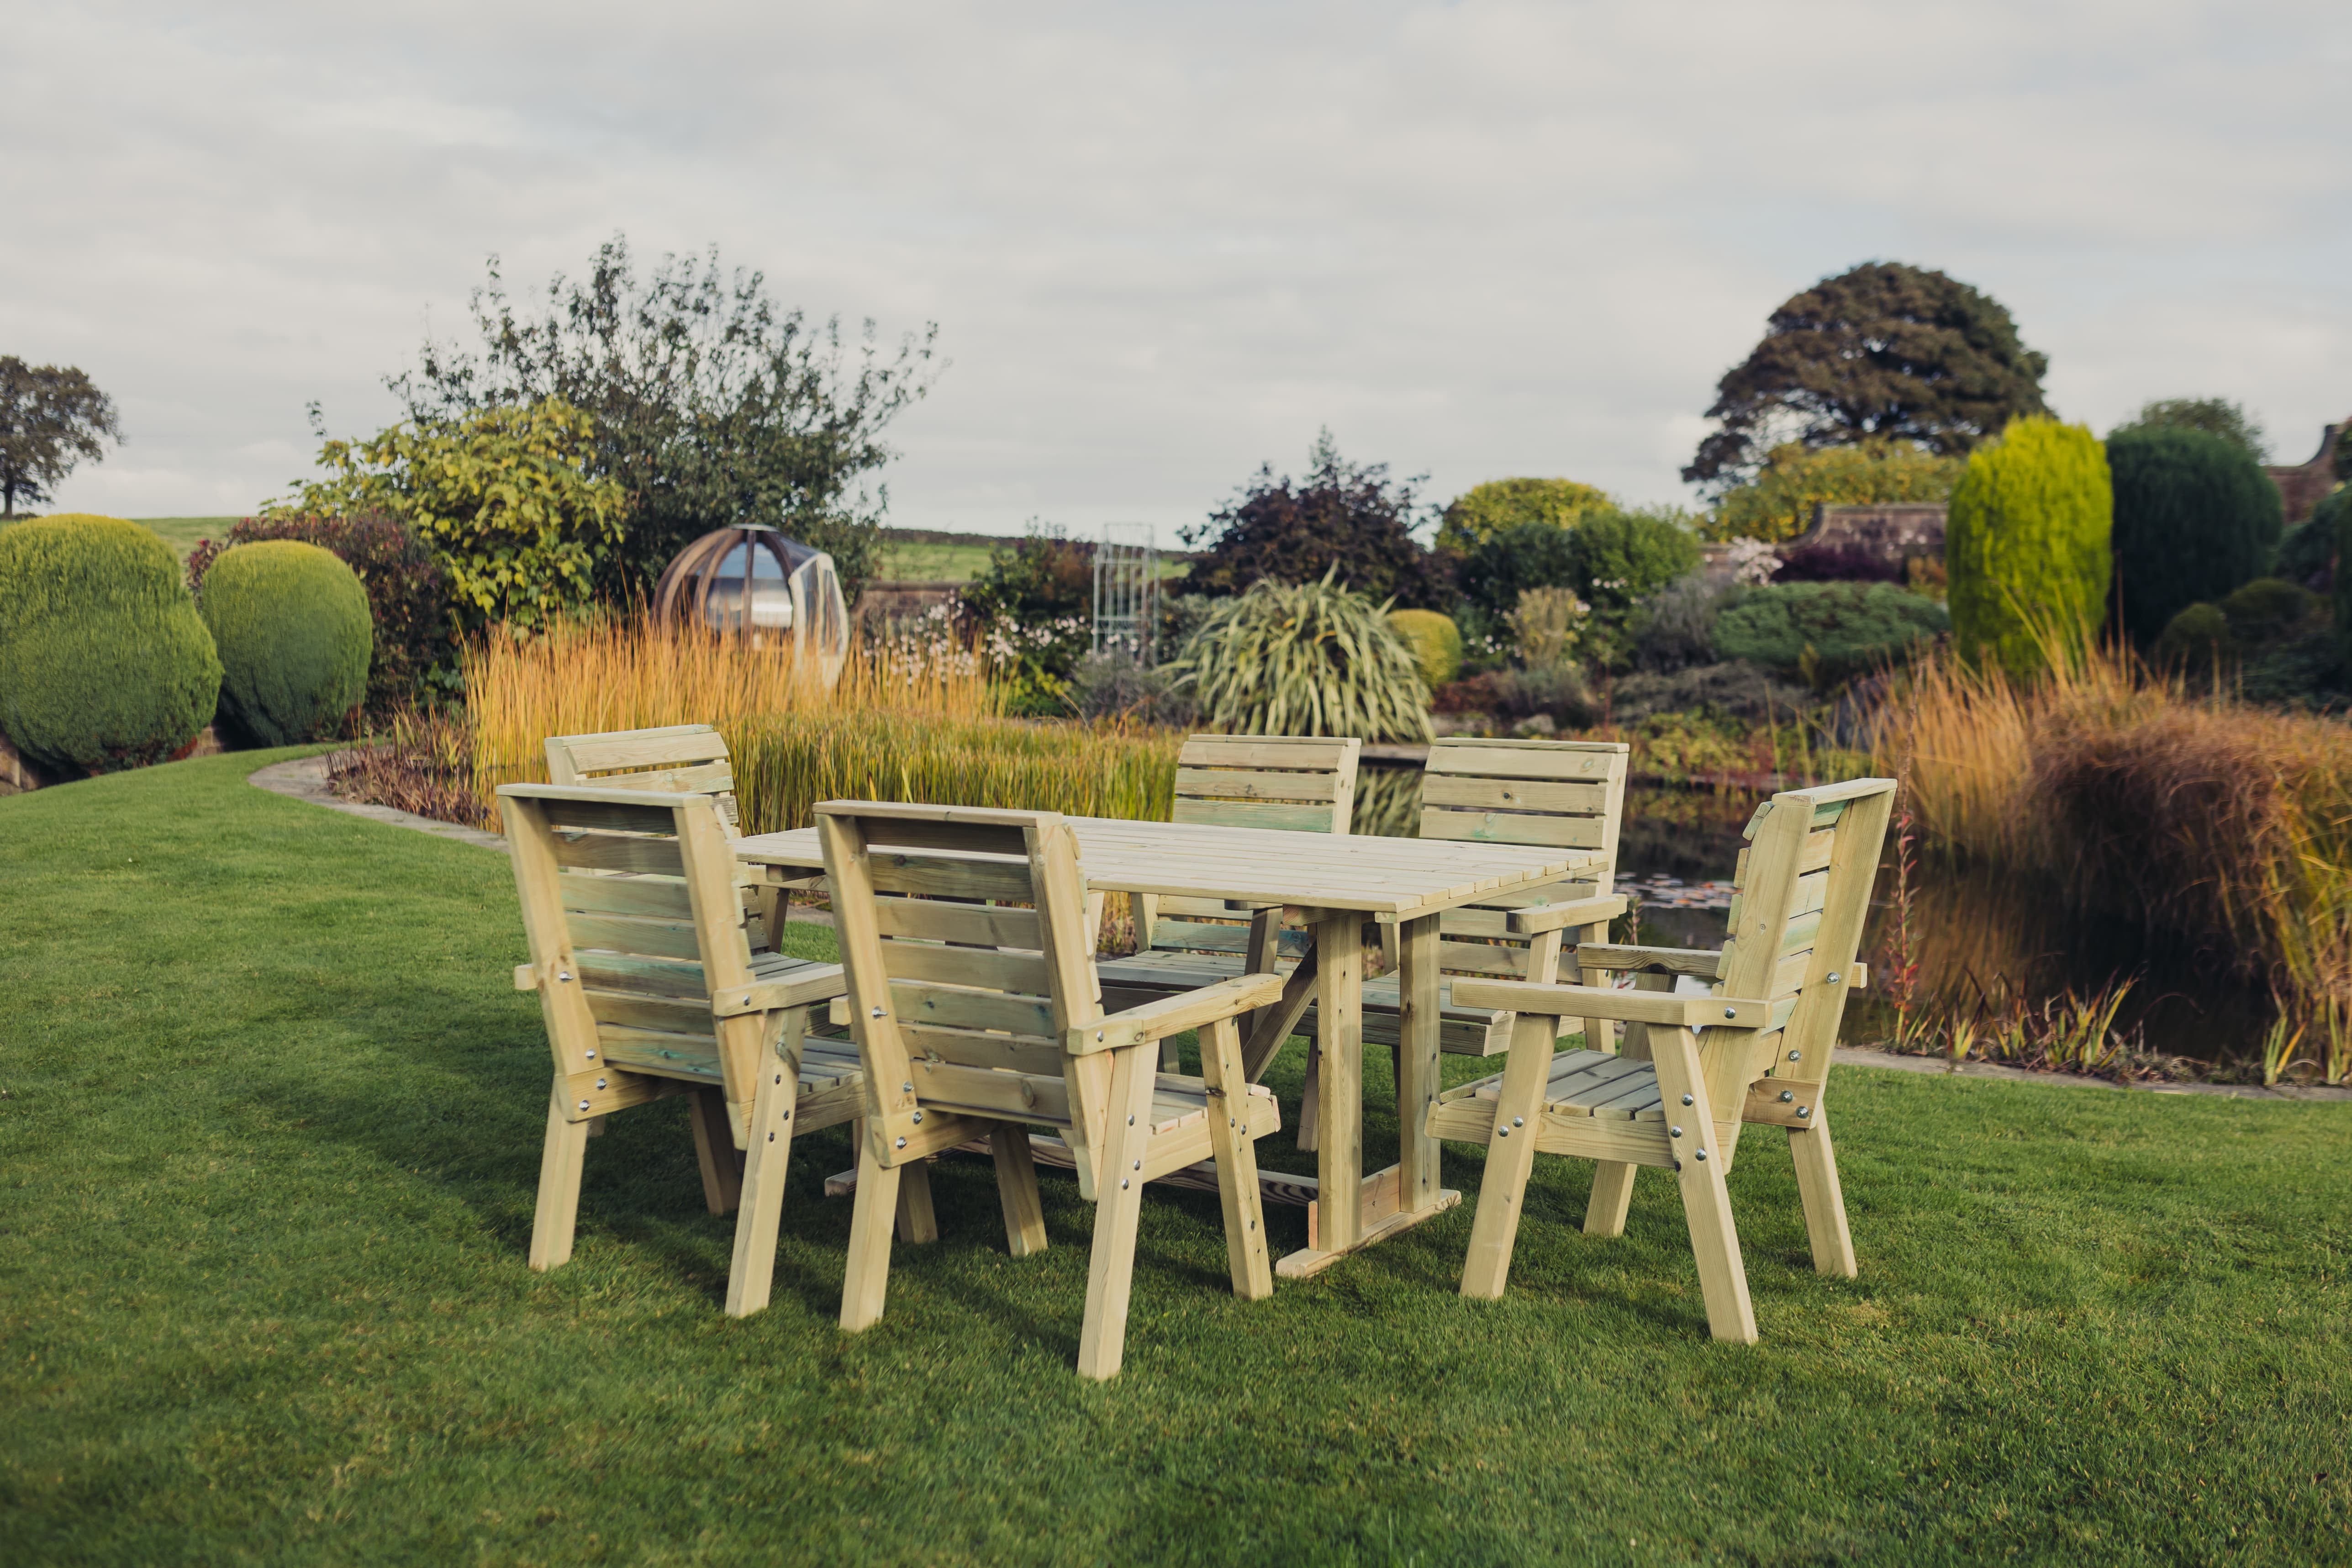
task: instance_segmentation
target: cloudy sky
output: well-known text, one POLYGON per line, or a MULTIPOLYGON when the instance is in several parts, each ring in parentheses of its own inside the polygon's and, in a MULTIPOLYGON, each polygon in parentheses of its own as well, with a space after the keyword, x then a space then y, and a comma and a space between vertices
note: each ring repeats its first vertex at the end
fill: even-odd
POLYGON ((1327 424, 1349 454, 1427 475, 1434 497, 1507 474, 1570 475, 1643 500, 1675 500, 1714 384, 1787 295, 1863 259, 1939 267, 2001 299, 2052 363, 2053 403, 2101 430, 2149 396, 2214 394, 2242 400, 2295 461, 2352 405, 2352 14, 2339 4, 1969 0, 1964 4, 1647 4, 738 5, 186 5, 0 0, 0 353, 81 366, 119 400, 128 444, 68 481, 60 506, 138 516, 235 513, 288 488, 315 456, 303 408, 315 398, 336 434, 372 432, 395 416, 380 378, 409 363, 424 334, 455 335, 490 252, 526 289, 624 231, 642 258, 708 246, 764 271, 780 300, 898 333, 937 321, 948 365, 930 397, 893 426, 892 515, 902 525, 1010 531, 1033 516, 1086 532, 1112 519, 1172 528, 1197 519, 1266 458, 1294 469, 1327 424))

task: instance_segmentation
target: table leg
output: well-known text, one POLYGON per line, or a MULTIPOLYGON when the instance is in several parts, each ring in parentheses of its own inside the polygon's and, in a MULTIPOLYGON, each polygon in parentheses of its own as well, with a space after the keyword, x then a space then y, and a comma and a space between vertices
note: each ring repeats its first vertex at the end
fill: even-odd
POLYGON ((1352 914, 1317 925, 1318 1037, 1321 1066, 1319 1173, 1309 1208, 1308 1246, 1280 1259, 1276 1273, 1287 1279, 1309 1277, 1353 1252, 1385 1239, 1460 1203, 1460 1193, 1439 1189, 1438 1144, 1422 1135, 1426 1111, 1439 1091, 1438 932, 1435 916, 1408 922, 1401 935, 1401 993, 1404 999, 1399 1090, 1402 1160, 1378 1172, 1362 1175, 1362 1112, 1361 916, 1352 914))
POLYGON ((1400 1045, 1396 1087, 1400 1140, 1400 1207, 1414 1211, 1427 1208, 1438 1201, 1441 1147, 1424 1132, 1426 1117, 1440 1093, 1439 922, 1436 915, 1405 922, 1400 935, 1400 1045))
POLYGON ((1318 1183, 1324 1200, 1319 1226, 1323 1250, 1351 1251, 1361 1237, 1362 1116, 1361 915, 1349 910, 1318 923, 1316 930, 1319 957, 1317 1002, 1322 1068, 1318 1100, 1318 1183))

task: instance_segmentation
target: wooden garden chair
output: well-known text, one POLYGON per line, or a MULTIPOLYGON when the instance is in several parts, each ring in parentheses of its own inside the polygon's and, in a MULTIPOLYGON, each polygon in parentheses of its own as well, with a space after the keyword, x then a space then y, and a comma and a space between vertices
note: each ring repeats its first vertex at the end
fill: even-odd
MULTIPOLYGON (((708 794, 713 797, 729 837, 740 836, 741 826, 730 752, 719 731, 706 723, 544 738, 543 745, 551 783, 556 785, 708 794)), ((779 885, 745 888, 745 906, 760 919, 751 939, 755 952, 773 948, 776 928, 788 914, 788 889, 779 885)), ((820 880, 810 878, 792 886, 814 888, 820 880)))
POLYGON ((810 1009, 846 989, 842 967, 751 952, 737 862, 716 801, 709 795, 512 784, 498 790, 531 957, 514 973, 517 989, 538 992, 555 1071, 530 1259, 538 1271, 560 1267, 571 1256, 586 1140, 606 1114, 685 1092, 708 1205, 715 1215, 739 1209, 725 1310, 743 1317, 768 1304, 790 1139, 863 1114, 863 1078, 850 1043, 809 1037, 810 1009))
POLYGON ((1283 981, 1274 974, 1240 975, 1107 1016, 1100 1004, 1075 833, 1060 815, 869 802, 824 802, 815 813, 849 985, 850 1018, 865 1068, 864 1119, 841 1324, 860 1331, 883 1316, 893 1226, 903 1209, 930 1215, 926 1159, 982 1136, 993 1158, 1011 1251, 1019 1257, 1046 1244, 1029 1137, 1033 1124, 1062 1131, 1084 1194, 1097 1206, 1077 1369, 1087 1377, 1110 1378, 1120 1366, 1133 1259, 1145 1183, 1213 1156, 1235 1293, 1248 1300, 1269 1295, 1272 1284, 1253 1142, 1280 1125, 1273 1097, 1244 1078, 1236 1015, 1278 999, 1283 981), (1177 1032, 1201 1030, 1202 1077, 1157 1073, 1160 1041, 1177 1032))
MULTIPOLYGON (((1171 817, 1175 823, 1346 835, 1349 830, 1361 742, 1353 738, 1202 735, 1191 736, 1180 754, 1171 817)), ((1139 950, 1135 956, 1103 963, 1101 977, 1118 996, 1138 999, 1197 987, 1244 973, 1270 971, 1303 957, 1311 941, 1308 931, 1284 926, 1279 908, 1249 911, 1219 900, 1142 894, 1134 899, 1139 950)))
POLYGON ((1735 877, 1729 940, 1721 952, 1584 945, 1580 966, 1642 973, 1642 990, 1456 980, 1456 999, 1515 1014, 1504 1072, 1446 1092, 1425 1122, 1431 1137, 1487 1145, 1486 1173, 1461 1288, 1463 1295, 1491 1300, 1502 1296, 1533 1156, 1555 1152, 1598 1163, 1584 1226, 1589 1236, 1622 1235, 1636 1167, 1659 1166, 1675 1171, 1714 1337, 1753 1343, 1758 1334, 1725 1182, 1745 1122, 1788 1128, 1812 1256, 1820 1273, 1853 1279, 1856 1268, 1824 1103, 1825 1081, 1847 995, 1865 979, 1856 961, 1895 785, 1893 780, 1869 779, 1775 795, 1751 818, 1735 877), (1554 1048, 1567 1018, 1618 1019, 1628 1026, 1620 1054, 1554 1048))
MULTIPOLYGON (((1421 838, 1591 849, 1602 857, 1574 880, 1512 893, 1440 915, 1440 973, 1475 979, 1557 980, 1564 963, 1574 972, 1573 944, 1563 959, 1563 941, 1572 930, 1578 942, 1606 942, 1609 921, 1624 913, 1629 900, 1612 891, 1629 753, 1625 743, 1575 741, 1444 738, 1432 744, 1424 769, 1421 838)), ((1439 985, 1440 1049, 1445 1053, 1486 1057, 1507 1050, 1513 1020, 1509 1012, 1462 1005, 1446 980, 1439 985)), ((1366 981, 1362 994, 1364 1039, 1399 1049, 1402 1028, 1400 979, 1391 962, 1390 973, 1366 981)), ((1302 1151, 1316 1147, 1319 1053, 1311 1052, 1297 1139, 1302 1151)), ((1613 1049, 1612 1026, 1601 1019, 1566 1020, 1563 1029, 1582 1032, 1595 1049, 1613 1049)), ((1316 1036, 1316 1013, 1310 1008, 1301 1020, 1299 1033, 1316 1036)))

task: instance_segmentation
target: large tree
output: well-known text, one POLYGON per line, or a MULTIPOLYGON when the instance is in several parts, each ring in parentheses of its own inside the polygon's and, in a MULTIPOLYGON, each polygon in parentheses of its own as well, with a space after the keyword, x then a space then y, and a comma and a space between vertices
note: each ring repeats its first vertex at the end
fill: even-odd
POLYGON ((15 356, 0 356, 0 517, 13 517, 19 500, 37 505, 52 500, 54 489, 82 459, 103 460, 102 437, 121 444, 119 418, 111 400, 93 384, 83 371, 70 366, 34 366, 15 356))
POLYGON ((584 279, 552 278, 539 312, 519 309, 507 294, 496 256, 470 303, 482 341, 478 352, 426 342, 415 369, 387 379, 419 425, 445 423, 471 411, 556 397, 595 419, 598 474, 619 480, 631 496, 626 537, 607 560, 600 585, 607 592, 646 591, 684 544, 708 531, 741 522, 766 522, 831 553, 852 598, 873 569, 887 489, 866 482, 895 455, 880 439, 888 422, 928 392, 935 371, 935 323, 885 351, 870 321, 847 343, 836 317, 819 325, 772 301, 760 271, 722 270, 715 246, 703 258, 667 256, 648 279, 638 276, 624 236, 601 246, 584 279))
POLYGON ((2041 386, 2048 358, 2025 347, 2007 310, 1991 298, 1941 273, 1897 263, 1873 262, 1825 280, 1786 301, 1769 317, 1766 334, 1746 361, 1725 374, 1707 415, 1718 427, 1703 439, 1684 479, 1726 489, 1751 477, 1773 447, 1793 440, 1813 449, 1877 438, 1912 442, 1937 456, 1965 454, 2016 417, 2046 412, 2041 386))
POLYGON ((1244 593, 1261 579, 1296 584, 1318 581, 1335 563, 1342 584, 1379 599, 1393 597, 1411 606, 1432 599, 1430 555, 1410 536, 1420 512, 1413 481, 1391 482, 1385 465, 1353 463, 1342 458, 1327 428, 1311 449, 1308 470, 1302 478, 1277 477, 1267 463, 1231 502, 1180 535, 1188 546, 1207 542, 1210 548, 1191 566, 1183 586, 1188 592, 1223 595, 1244 593))

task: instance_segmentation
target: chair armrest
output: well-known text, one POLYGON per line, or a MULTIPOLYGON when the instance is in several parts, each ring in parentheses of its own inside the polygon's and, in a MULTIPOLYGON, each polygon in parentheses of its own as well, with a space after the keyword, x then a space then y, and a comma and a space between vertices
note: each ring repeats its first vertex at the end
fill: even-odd
POLYGON ((771 1011, 830 1000, 845 994, 845 973, 841 965, 811 964, 802 971, 778 978, 757 980, 748 985, 726 987, 711 998, 712 1016, 722 1018, 748 1013, 771 1011))
POLYGON ((513 987, 518 992, 530 992, 538 990, 538 978, 535 963, 526 963, 516 965, 513 972, 513 987))
POLYGON ((1768 1026, 1772 1005, 1768 1001, 1521 982, 1481 982, 1456 977, 1452 984, 1452 999, 1455 1005, 1549 1016, 1600 1018, 1688 1028, 1719 1026, 1760 1029, 1768 1026))
POLYGON ((1533 906, 1515 910, 1509 915, 1509 927, 1515 934, 1535 935, 1570 926, 1589 924, 1615 919, 1624 914, 1631 904, 1627 895, 1609 894, 1553 905, 1533 906))
POLYGON ((1148 1043, 1280 1001, 1287 976, 1265 973, 1242 975, 1108 1016, 1093 1025, 1068 1031, 1067 1049, 1078 1055, 1148 1043))
POLYGON ((1720 951, 1585 943, 1575 948, 1578 967, 1618 971, 1662 969, 1669 973, 1690 974, 1710 980, 1718 978, 1722 954, 1720 951))

